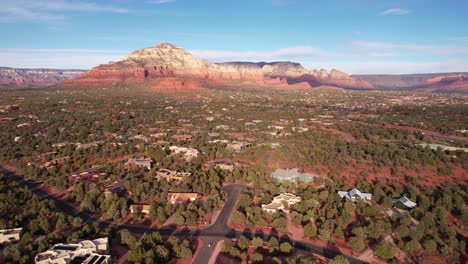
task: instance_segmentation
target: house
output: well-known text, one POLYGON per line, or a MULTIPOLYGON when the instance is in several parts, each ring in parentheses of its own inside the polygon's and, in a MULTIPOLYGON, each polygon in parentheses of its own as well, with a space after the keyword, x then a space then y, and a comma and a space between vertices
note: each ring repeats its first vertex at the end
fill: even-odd
POLYGON ((71 263, 102 264, 111 264, 111 255, 104 255, 109 251, 108 237, 92 240, 85 240, 75 243, 70 243, 66 244, 60 243, 53 246, 48 250, 35 256, 35 264, 67 264, 71 263))
POLYGON ((368 193, 363 193, 357 189, 355 188, 347 192, 345 191, 338 191, 338 195, 343 198, 346 198, 346 200, 351 200, 349 201, 356 202, 362 200, 371 200, 372 198, 372 194, 368 193))
POLYGON ((156 178, 158 179, 165 178, 166 180, 170 180, 172 179, 178 181, 182 181, 183 179, 183 177, 190 176, 191 176, 191 173, 185 172, 180 172, 174 171, 167 169, 160 169, 157 173, 156 178))
POLYGON ((186 161, 189 161, 195 157, 198 157, 199 151, 195 149, 191 148, 174 146, 170 146, 169 148, 172 153, 177 154, 182 153, 186 161))
POLYGON ((240 142, 234 141, 232 142, 227 144, 227 149, 238 152, 246 149, 250 147, 253 144, 245 142, 240 142))
POLYGON ((139 212, 143 214, 149 214, 151 206, 147 204, 133 204, 135 205, 130 205, 130 210, 131 214, 133 214, 139 212))
POLYGON ((95 172, 83 172, 79 174, 73 174, 68 177, 69 182, 75 183, 76 182, 98 182, 101 180, 105 179, 107 176, 108 175, 104 172, 99 173, 95 172))
POLYGON ((152 159, 150 158, 135 157, 127 160, 127 161, 125 164, 126 167, 129 167, 133 165, 142 168, 146 168, 151 171, 152 159))
POLYGON ((224 170, 230 171, 232 172, 237 164, 237 163, 230 162, 226 161, 210 161, 205 164, 206 167, 211 167, 211 166, 224 170))
POLYGON ((180 203, 184 203, 193 202, 202 197, 202 195, 198 193, 183 193, 173 192, 169 192, 167 195, 167 200, 172 204, 180 203))
POLYGON ((283 193, 273 198, 273 200, 270 204, 266 204, 262 205, 262 210, 270 213, 274 213, 278 211, 288 212, 289 211, 289 207, 302 201, 301 197, 295 195, 290 193, 283 193), (284 206, 287 205, 287 208, 284 206))
POLYGON ((49 169, 56 166, 56 165, 60 165, 64 163, 65 161, 70 159, 69 155, 64 157, 58 158, 44 163, 44 164, 39 167, 42 169, 49 169))
POLYGON ((113 194, 120 196, 125 193, 125 189, 123 185, 125 181, 125 179, 121 179, 121 180, 116 181, 106 186, 104 190, 104 194, 106 198, 110 198, 113 194))
POLYGON ((406 196, 401 196, 403 197, 392 199, 392 200, 394 207, 404 209, 411 209, 417 206, 417 204, 408 199, 406 196))
POLYGON ((20 239, 20 235, 22 230, 22 228, 16 228, 12 229, 8 229, 0 230, 0 243, 11 242, 17 241, 20 239))
POLYGON ((298 168, 292 168, 288 169, 278 169, 274 171, 271 175, 271 176, 281 182, 286 181, 300 181, 306 183, 312 182, 312 181, 317 177, 313 175, 308 173, 304 173, 298 168))

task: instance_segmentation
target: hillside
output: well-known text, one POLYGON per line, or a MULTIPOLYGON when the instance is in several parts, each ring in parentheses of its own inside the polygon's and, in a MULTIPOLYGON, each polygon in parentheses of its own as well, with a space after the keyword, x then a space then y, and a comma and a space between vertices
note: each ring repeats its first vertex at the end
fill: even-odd
POLYGON ((66 80, 76 78, 80 75, 86 71, 82 70, 72 70, 50 69, 23 69, 4 67, 0 67, 0 88, 5 88, 9 89, 18 88, 23 88, 42 87, 61 83, 66 80))
POLYGON ((383 74, 369 75, 353 75, 351 76, 365 80, 373 84, 377 89, 389 89, 410 90, 430 92, 453 93, 468 93, 468 72, 461 72, 459 73, 440 73, 418 74, 412 74, 390 75, 383 74))
POLYGON ((315 71, 309 71, 298 63, 288 62, 257 63, 245 62, 211 63, 205 60, 198 59, 186 50, 168 43, 163 43, 156 46, 142 49, 132 52, 123 59, 119 61, 97 66, 76 79, 65 82, 64 87, 83 86, 91 86, 112 85, 118 83, 141 83, 158 90, 183 90, 225 86, 238 88, 257 86, 291 88, 309 88, 320 85, 329 85, 348 88, 373 89, 372 85, 365 81, 351 77, 345 73, 335 70, 329 73, 325 70, 315 71))

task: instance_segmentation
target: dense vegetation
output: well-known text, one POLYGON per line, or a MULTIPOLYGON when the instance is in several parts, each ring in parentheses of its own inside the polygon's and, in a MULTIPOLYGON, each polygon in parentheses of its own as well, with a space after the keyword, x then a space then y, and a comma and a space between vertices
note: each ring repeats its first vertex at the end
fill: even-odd
MULTIPOLYGON (((313 90, 309 91, 276 91, 256 89, 242 91, 225 89, 214 90, 209 93, 159 94, 136 88, 118 88, 24 91, 3 92, 0 104, 0 163, 29 179, 41 183, 83 211, 117 223, 164 225, 170 218, 175 226, 196 227, 209 221, 209 217, 222 206, 225 197, 221 190, 223 184, 235 182, 253 183, 255 189, 242 195, 232 222, 253 230, 257 226, 271 226, 279 233, 288 233, 286 213, 268 214, 261 210, 261 204, 269 203, 274 196, 285 191, 293 192, 302 198, 302 202, 290 209, 292 223, 301 228, 306 238, 346 246, 358 253, 369 246, 379 258, 391 261, 399 249, 408 253, 413 260, 421 260, 431 253, 457 263, 465 254, 468 213, 466 186, 468 163, 468 152, 433 150, 420 144, 431 143, 464 148, 468 145, 464 132, 468 125, 466 98, 449 95, 415 95, 404 93, 363 92, 313 90), (325 178, 314 186, 288 183, 280 184, 271 178, 271 171, 281 167, 297 167, 325 178), (349 190, 352 186, 374 194, 373 202, 352 204, 341 199, 337 194, 337 190, 349 190), (392 208, 391 199, 404 195, 419 205, 401 217, 390 216, 385 212, 392 208), (171 204, 167 202, 167 192, 198 192, 204 198, 189 204, 171 204), (67 176, 87 170, 106 173, 105 180, 71 182, 67 176), (124 166, 124 161, 133 156, 152 158, 154 164, 150 170, 124 166), (163 168, 192 174, 181 181, 156 179, 155 174, 163 168), (170 152, 168 146, 179 146, 197 149, 201 155, 190 160, 170 152), (237 163, 232 171, 205 165, 213 159, 237 163), (226 144, 233 141, 251 142, 252 146, 242 151, 231 151, 226 144), (151 209, 147 215, 140 212, 130 213, 131 204, 149 204, 151 209), (106 196, 106 187, 119 182, 124 191, 106 196), (435 131, 428 135, 412 128, 435 131), (182 140, 176 135, 189 136, 182 140)), ((37 199, 19 186, 14 192, 4 187, 0 193, 6 200, 32 201, 21 214, 5 202, 0 206, 3 227, 25 226, 28 230, 23 239, 44 235, 48 238, 28 247, 24 241, 4 248, 5 257, 19 262, 17 250, 25 250, 29 258, 55 241, 79 238, 99 232, 91 225, 83 226, 81 221, 55 211, 52 202, 37 199), (83 228, 76 235, 64 237, 64 232, 55 232, 57 225, 71 232, 83 228)), ((127 245, 136 262, 147 253, 160 262, 166 262, 175 257, 189 257, 187 242, 163 239, 157 234, 149 234, 127 245)), ((231 245, 226 241, 224 252, 240 259, 250 258, 255 262, 291 254, 285 241, 280 241, 271 253, 259 248, 258 252, 247 252, 246 241, 231 245)), ((129 233, 124 238, 131 240, 129 233)))

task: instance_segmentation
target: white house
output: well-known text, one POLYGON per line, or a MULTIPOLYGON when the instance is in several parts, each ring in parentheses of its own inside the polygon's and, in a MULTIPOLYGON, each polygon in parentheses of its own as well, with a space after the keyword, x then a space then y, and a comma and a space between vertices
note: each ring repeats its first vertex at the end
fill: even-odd
POLYGON ((401 207, 407 209, 411 209, 415 207, 416 207, 417 204, 408 199, 406 196, 403 196, 399 198, 396 198, 392 200, 395 207, 401 207))
POLYGON ((363 193, 357 189, 355 188, 347 192, 345 191, 338 191, 338 195, 343 198, 346 198, 346 200, 350 200, 350 201, 354 202, 362 200, 371 200, 372 198, 372 194, 368 193, 363 193))
POLYGON ((70 243, 66 244, 60 243, 53 246, 48 250, 35 256, 35 264, 61 264, 76 263, 90 263, 111 264, 111 255, 101 255, 101 253, 105 253, 109 251, 108 239, 107 237, 93 240, 85 240, 75 243, 70 243))
POLYGON ((201 153, 197 150, 192 148, 173 146, 170 146, 169 148, 172 153, 176 154, 183 153, 183 155, 186 160, 186 161, 190 161, 193 158, 198 157, 199 153, 201 153))
POLYGON ((17 228, 13 229, 10 229, 0 230, 0 243, 11 242, 18 241, 20 238, 20 234, 22 230, 22 228, 17 228))
POLYGON ((285 204, 289 205, 288 206, 288 207, 300 202, 301 202, 301 197, 295 195, 290 193, 283 193, 273 198, 273 200, 270 204, 266 204, 262 205, 262 210, 263 210, 270 213, 274 213, 281 210, 282 211, 288 211, 288 208, 285 208, 285 204))

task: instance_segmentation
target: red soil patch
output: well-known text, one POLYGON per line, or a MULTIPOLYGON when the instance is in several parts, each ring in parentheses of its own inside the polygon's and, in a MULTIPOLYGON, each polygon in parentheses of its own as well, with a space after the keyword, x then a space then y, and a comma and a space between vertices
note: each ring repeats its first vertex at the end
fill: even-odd
POLYGON ((200 82, 192 78, 170 77, 164 77, 166 78, 161 78, 158 83, 152 86, 153 90, 158 91, 184 91, 199 90, 203 88, 203 87, 200 83, 200 82))
POLYGON ((336 129, 330 128, 322 128, 326 131, 332 132, 334 134, 338 136, 338 137, 346 142, 350 143, 351 142, 355 142, 356 140, 356 139, 351 133, 347 133, 336 129))

